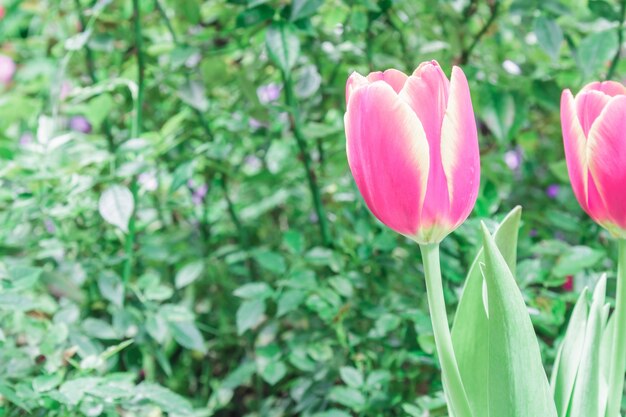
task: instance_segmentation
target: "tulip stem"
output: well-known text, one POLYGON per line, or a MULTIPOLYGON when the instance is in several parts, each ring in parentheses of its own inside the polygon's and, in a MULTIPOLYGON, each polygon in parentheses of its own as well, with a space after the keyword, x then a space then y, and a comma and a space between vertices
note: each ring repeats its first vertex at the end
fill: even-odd
POLYGON ((438 244, 421 244, 420 248, 422 255, 424 268, 428 302, 436 347, 442 370, 442 377, 450 414, 456 417, 471 417, 472 413, 470 407, 461 378, 453 348, 452 340, 448 322, 444 296, 443 291, 438 244))
POLYGON ((301 154, 302 162, 304 166, 310 191, 323 245, 328 246, 332 245, 330 235, 319 188, 307 148, 306 139, 300 127, 300 118, 296 100, 294 95, 292 81, 288 74, 283 71, 282 76, 284 85, 286 105, 289 109, 290 119, 294 135, 301 154))
POLYGON ((626 239, 619 239, 618 246, 618 266, 616 296, 616 305, 614 313, 615 317, 615 332, 613 336, 613 341, 611 353, 611 363, 609 379, 609 393, 607 411, 606 417, 619 417, 624 387, 624 381, 626 370, 626 239))

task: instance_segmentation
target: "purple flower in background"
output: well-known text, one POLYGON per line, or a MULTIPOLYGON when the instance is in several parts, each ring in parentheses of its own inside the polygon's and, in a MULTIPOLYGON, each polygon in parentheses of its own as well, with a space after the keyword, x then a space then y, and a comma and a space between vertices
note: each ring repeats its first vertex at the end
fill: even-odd
POLYGON ((71 130, 87 134, 92 131, 92 127, 89 121, 85 117, 81 116, 73 116, 69 122, 69 126, 71 130))
POLYGON ((537 229, 533 229, 535 228, 531 229, 529 233, 530 237, 536 237, 538 236, 538 232, 537 229))
POLYGON ((32 132, 24 132, 21 136, 19 140, 19 145, 22 147, 28 146, 34 142, 34 136, 32 132))
POLYGON ((557 184, 552 184, 548 186, 546 190, 546 194, 549 198, 554 199, 558 196, 560 190, 560 186, 557 184))
POLYGON ((202 184, 193 191, 192 197, 192 201, 194 205, 201 205, 203 202, 208 190, 208 186, 206 184, 202 184))
POLYGON ((158 181, 154 172, 142 172, 138 177, 138 183, 145 189, 149 191, 155 191, 158 187, 158 181))
POLYGON ((12 58, 8 56, 4 55, 0 55, 0 84, 6 85, 10 83, 13 77, 16 70, 16 65, 12 58))
POLYGON ((262 167, 262 163, 261 159, 254 155, 249 155, 245 157, 244 162, 245 166, 251 170, 255 171, 261 169, 262 167))
POLYGON ((264 123, 254 118, 250 118, 249 121, 249 125, 251 129, 256 130, 266 126, 264 123))
POLYGON ((522 157, 521 152, 518 150, 510 150, 505 153, 504 157, 504 161, 510 170, 515 171, 520 168, 522 157))
POLYGON ((257 94, 259 101, 263 104, 267 104, 271 102, 275 101, 280 97, 280 93, 282 88, 281 86, 275 83, 271 83, 257 88, 257 94))
POLYGON ((53 220, 47 219, 45 221, 44 219, 44 224, 45 228, 48 233, 53 234, 56 232, 56 227, 52 221, 53 220))

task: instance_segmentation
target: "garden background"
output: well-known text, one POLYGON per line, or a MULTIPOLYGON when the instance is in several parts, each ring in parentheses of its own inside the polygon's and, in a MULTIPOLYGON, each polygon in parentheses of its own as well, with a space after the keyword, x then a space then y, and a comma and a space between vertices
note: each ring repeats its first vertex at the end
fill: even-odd
POLYGON ((491 227, 516 204, 524 207, 517 276, 539 337, 544 361, 551 364, 578 290, 608 271, 610 295, 614 293, 615 250, 606 233, 583 214, 570 188, 563 154, 559 112, 560 91, 598 79, 624 79, 626 64, 620 57, 626 1, 578 0, 184 0, 0 0, 0 223, 0 416, 77 416, 445 416, 445 408, 427 308, 419 247, 383 226, 367 211, 347 167, 343 126, 345 80, 351 73, 396 68, 410 73, 421 61, 437 59, 448 75, 453 64, 462 66, 469 80, 479 131, 482 165, 481 191, 470 219, 442 243, 442 258, 448 311, 453 312, 469 265, 480 245, 480 219, 491 227))

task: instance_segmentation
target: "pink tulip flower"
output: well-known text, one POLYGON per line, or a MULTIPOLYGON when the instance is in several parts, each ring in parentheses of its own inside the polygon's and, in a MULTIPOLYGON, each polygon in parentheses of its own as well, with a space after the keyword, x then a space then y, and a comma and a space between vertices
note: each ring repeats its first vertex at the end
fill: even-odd
POLYGON ((561 98, 561 119, 566 159, 570 179, 574 193, 580 205, 590 217, 616 237, 626 238, 626 89, 621 83, 611 81, 589 83, 575 98, 569 89, 564 91, 561 98))
POLYGON ((476 201, 480 179, 480 164, 476 125, 467 81, 462 69, 454 67, 449 81, 436 61, 423 62, 410 77, 395 69, 371 73, 366 77, 354 72, 348 79, 346 89, 347 110, 344 117, 347 143, 348 162, 356 183, 368 207, 377 218, 390 228, 422 244, 439 242, 462 223, 468 217, 476 201))
POLYGON ((12 58, 5 55, 0 55, 0 84, 4 84, 6 85, 10 83, 13 77, 16 70, 16 65, 12 58))

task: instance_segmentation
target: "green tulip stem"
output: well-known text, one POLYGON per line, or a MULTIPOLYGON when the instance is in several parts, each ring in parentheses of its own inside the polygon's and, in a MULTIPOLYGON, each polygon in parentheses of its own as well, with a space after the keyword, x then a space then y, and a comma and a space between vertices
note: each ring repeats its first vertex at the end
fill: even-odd
POLYGON ((428 302, 436 347, 441 365, 443 382, 447 397, 450 414, 456 417, 471 417, 472 413, 470 407, 461 378, 453 348, 452 340, 448 322, 446 308, 443 291, 438 244, 420 244, 423 261, 428 302))
POLYGON ((620 239, 618 245, 618 267, 616 297, 616 305, 614 313, 616 322, 611 353, 611 363, 609 379, 609 393, 607 411, 606 417, 619 417, 624 387, 624 380, 626 372, 626 239, 620 239))

